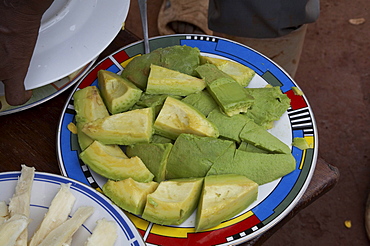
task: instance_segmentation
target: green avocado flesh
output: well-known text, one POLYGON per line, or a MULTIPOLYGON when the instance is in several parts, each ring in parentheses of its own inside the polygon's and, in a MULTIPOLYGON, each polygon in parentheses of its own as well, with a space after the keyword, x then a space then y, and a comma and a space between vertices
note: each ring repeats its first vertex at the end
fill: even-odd
POLYGON ((255 71, 243 65, 236 62, 231 61, 218 58, 203 56, 201 56, 201 64, 204 64, 209 63, 215 65, 217 68, 231 77, 236 81, 242 86, 244 87, 248 86, 248 85, 255 74, 255 71))
POLYGON ((154 176, 148 169, 139 157, 128 158, 124 153, 118 146, 114 145, 105 145, 95 140, 91 145, 82 152, 81 152, 79 156, 84 163, 88 166, 95 172, 104 177, 114 180, 122 180, 130 177, 137 181, 142 182, 147 182, 152 181, 154 176))
POLYGON ((284 143, 270 133, 263 127, 257 124, 252 120, 248 120, 239 135, 241 140, 245 142, 249 143, 261 149, 274 153, 287 153, 285 154, 291 153, 291 149, 284 143))
POLYGON ((221 155, 231 146, 236 145, 231 141, 208 137, 201 137, 190 134, 181 134, 176 140, 168 158, 166 179, 194 177, 204 177, 217 158, 221 155))
POLYGON ((147 196, 147 200, 142 217, 143 218, 151 222, 163 225, 178 225, 182 223, 194 212, 197 207, 203 183, 203 178, 189 178, 185 179, 169 180, 161 182, 155 191, 147 196))
POLYGON ((152 108, 144 108, 125 112, 113 115, 87 123, 82 129, 83 132, 91 138, 95 140, 99 141, 105 144, 114 144, 125 145, 145 142, 149 142, 151 138, 153 131, 153 117, 154 117, 152 108))
POLYGON ((175 138, 182 133, 189 133, 202 136, 218 137, 218 129, 214 125, 214 124, 207 120, 206 117, 197 110, 191 106, 181 101, 176 99, 169 96, 166 100, 154 123, 155 132, 160 135, 173 139, 177 139, 175 138))
POLYGON ((131 145, 127 146, 126 150, 126 154, 130 157, 137 156, 143 161, 146 166, 154 175, 154 181, 160 182, 164 180, 165 176, 166 168, 168 157, 173 145, 170 143, 166 143, 162 144, 158 143, 139 144, 131 145))
POLYGON ((214 175, 205 177, 204 181, 204 185, 199 203, 197 212, 195 229, 197 232, 217 226, 223 221, 228 220, 235 216, 244 210, 257 199, 258 189, 258 184, 242 175, 232 174, 228 175, 214 175))
POLYGON ((268 87, 264 88, 245 88, 244 90, 248 93, 255 99, 253 104, 246 114, 250 118, 252 119, 258 124, 265 127, 267 129, 272 128, 273 124, 272 125, 273 121, 279 120, 282 115, 290 106, 290 100, 287 95, 282 93, 279 87, 268 87))
POLYGON ((296 165, 294 157, 290 154, 271 154, 252 152, 248 152, 241 150, 230 149, 223 154, 227 156, 232 156, 232 159, 228 158, 228 161, 216 162, 211 166, 209 171, 206 175, 234 174, 238 174, 243 175, 261 185, 270 182, 279 178, 295 170, 296 165))
POLYGON ((205 81, 196 77, 192 76, 173 70, 163 67, 152 64, 147 84, 146 93, 151 94, 164 94, 173 95, 184 96, 201 91, 206 87, 205 81))
POLYGON ((140 98, 142 91, 129 81, 114 73, 106 70, 99 70, 98 73, 98 82, 101 93, 105 103, 110 113, 113 114, 120 113, 126 111, 132 107, 140 98))
POLYGON ((100 92, 96 86, 89 86, 82 89, 76 91, 73 96, 74 102, 74 106, 76 113, 75 120, 76 118, 76 123, 78 138, 79 145, 82 151, 91 144, 93 140, 85 134, 82 130, 84 124, 102 118, 109 116, 109 113, 106 107, 100 94, 100 92))
POLYGON ((116 205, 125 210, 129 212, 138 215, 142 215, 146 202, 147 195, 155 191, 158 186, 158 182, 151 181, 146 183, 138 182, 131 178, 128 178, 123 180, 117 181, 109 180, 103 185, 102 189, 104 194, 112 200, 116 205))
POLYGON ((218 108, 218 104, 216 102, 212 97, 207 91, 208 90, 203 90, 203 91, 196 93, 191 94, 184 98, 182 101, 190 105, 200 111, 203 115, 208 116, 209 113, 213 110, 217 108, 218 108))
POLYGON ((183 73, 193 76, 197 75, 196 74, 195 69, 200 63, 200 52, 198 48, 193 48, 185 45, 181 46, 180 45, 170 46, 171 47, 161 48, 157 49, 147 54, 135 57, 133 60, 128 63, 121 75, 122 77, 126 78, 135 84, 139 88, 144 90, 146 88, 151 64, 153 64, 174 70, 183 73))

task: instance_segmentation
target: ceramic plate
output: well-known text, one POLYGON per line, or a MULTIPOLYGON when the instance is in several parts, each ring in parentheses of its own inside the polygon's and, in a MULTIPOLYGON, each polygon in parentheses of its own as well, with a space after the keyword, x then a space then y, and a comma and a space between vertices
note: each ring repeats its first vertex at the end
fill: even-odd
POLYGON ((30 64, 28 73, 25 79, 25 85, 26 89, 34 89, 56 81, 65 77, 89 63, 107 47, 120 31, 128 13, 130 0, 110 0, 108 5, 104 0, 87 1, 57 0, 49 8, 44 14, 42 20, 38 38, 30 64))
MULTIPOLYGON (((115 221, 117 224, 118 237, 115 244, 116 246, 123 245, 130 245, 134 246, 145 245, 138 231, 128 217, 117 207, 110 202, 105 196, 88 186, 79 182, 63 176, 52 174, 39 172, 35 172, 34 182, 32 187, 30 211, 30 217, 32 220, 28 227, 29 236, 33 235, 38 226, 41 222, 45 213, 47 212, 52 200, 58 191, 62 183, 71 183, 71 191, 76 198, 71 215, 81 206, 90 206, 94 207, 94 212, 84 223, 73 236, 72 242, 71 246, 83 245, 87 238, 95 227, 97 220, 104 218, 110 221, 115 221)), ((17 182, 21 172, 8 172, 0 173, 0 184, 1 190, 0 197, 0 201, 4 201, 8 204, 10 199, 13 195, 17 182)))
MULTIPOLYGON (((225 39, 212 36, 198 35, 170 35, 150 39, 151 50, 161 47, 176 45, 186 45, 199 48, 202 55, 206 55, 228 59, 238 62, 255 70, 256 74, 248 87, 263 87, 268 84, 275 86, 280 86, 281 90, 291 99, 291 106, 269 131, 290 147, 294 137, 303 137, 315 147, 304 151, 292 146, 292 153, 296 160, 296 169, 291 173, 278 180, 260 186, 258 199, 240 214, 216 227, 206 231, 197 233, 194 232, 194 224, 195 218, 194 214, 180 226, 165 226, 149 223, 138 216, 131 215, 127 213, 143 236, 147 244, 154 245, 235 245, 251 239, 269 229, 289 213, 306 190, 315 168, 317 156, 317 130, 311 109, 305 96, 298 96, 293 93, 292 87, 298 87, 291 77, 272 61, 256 51, 238 43, 225 39)), ((78 180, 96 188, 102 187, 106 180, 92 171, 78 159, 80 151, 76 137, 66 128, 70 122, 74 122, 75 112, 73 106, 72 94, 64 109, 59 126, 57 144, 58 157, 62 173, 67 176, 78 180)), ((77 86, 75 90, 91 85, 97 85, 97 72, 102 69, 111 71, 120 74, 131 58, 144 53, 143 42, 137 42, 119 50, 103 60, 88 73, 77 86)))
POLYGON ((1 104, 0 109, 0 116, 14 113, 18 112, 34 107, 51 99, 55 97, 69 88, 82 78, 85 73, 92 67, 96 60, 97 59, 93 59, 90 63, 85 66, 72 74, 59 80, 54 82, 35 89, 33 90, 33 94, 30 100, 24 104, 17 106, 11 106, 7 103, 5 98, 4 93, 3 83, 0 83, 0 100, 1 104))

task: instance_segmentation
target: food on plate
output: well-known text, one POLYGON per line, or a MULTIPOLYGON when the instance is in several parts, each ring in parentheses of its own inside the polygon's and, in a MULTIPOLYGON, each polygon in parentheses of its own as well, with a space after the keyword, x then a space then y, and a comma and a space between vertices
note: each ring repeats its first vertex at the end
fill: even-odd
POLYGON ((70 239, 73 235, 84 222, 88 218, 93 214, 94 210, 94 208, 89 206, 82 206, 77 209, 77 211, 71 216, 73 217, 69 218, 50 232, 46 235, 44 239, 37 245, 42 246, 59 245, 61 246, 70 239))
POLYGON ((212 57, 206 56, 201 56, 201 63, 204 64, 209 63, 215 65, 218 69, 227 74, 240 84, 240 85, 244 87, 248 86, 248 85, 255 74, 255 71, 246 66, 243 65, 232 61, 219 58, 212 57))
POLYGON ((258 184, 242 175, 232 174, 228 175, 211 175, 204 178, 204 185, 198 207, 196 217, 195 230, 200 231, 211 228, 218 225, 223 221, 230 219, 247 208, 250 205, 257 199, 258 189, 258 184))
POLYGON ((313 147, 312 143, 308 143, 306 139, 305 138, 297 137, 295 138, 293 138, 292 146, 294 146, 302 150, 309 149, 309 148, 313 148, 313 147))
POLYGON ((193 177, 204 177, 207 173, 215 161, 231 146, 235 146, 235 143, 231 141, 218 138, 208 137, 202 137, 191 134, 181 134, 176 140, 169 155, 166 171, 166 178, 169 179, 193 177))
POLYGON ((227 161, 219 161, 214 163, 211 167, 207 175, 222 174, 239 174, 243 175, 252 180, 260 185, 273 181, 290 173, 296 169, 296 163, 294 157, 290 154, 269 154, 252 152, 248 152, 241 150, 236 150, 228 149, 230 150, 223 155, 227 161))
POLYGON ((135 156, 130 158, 128 158, 120 148, 116 145, 106 145, 101 143, 97 141, 95 141, 82 152, 81 151, 80 156, 81 160, 93 170, 100 175, 109 179, 116 180, 121 180, 126 178, 131 177, 137 181, 143 182, 147 182, 152 181, 154 176, 148 169, 139 157, 135 156))
MULTIPOLYGON (((94 212, 94 207, 90 206, 79 206, 71 217, 70 214, 77 198, 71 193, 71 183, 62 183, 59 190, 53 198, 48 209, 33 235, 30 235, 30 239, 28 242, 28 225, 32 220, 30 214, 30 201, 35 171, 33 167, 21 165, 21 174, 17 182, 13 195, 8 206, 5 201, 0 201, 0 245, 26 245, 31 246, 35 245, 40 246, 58 246, 71 245, 73 235, 94 212)), ((103 218, 97 221, 97 225, 93 231, 93 234, 88 239, 84 245, 96 245, 113 246, 118 235, 116 229, 117 227, 115 223, 103 218), (106 243, 102 244, 93 244, 100 241, 103 236, 106 243)))
POLYGON ((247 111, 246 115, 250 118, 254 120, 256 124, 263 126, 267 129, 273 128, 273 122, 279 120, 282 115, 290 106, 290 101, 289 97, 281 92, 280 87, 276 86, 268 86, 263 88, 244 88, 244 90, 254 98, 254 102, 250 109, 247 111))
POLYGON ((199 49, 184 45, 183 46, 175 45, 164 48, 159 48, 147 54, 142 55, 136 57, 129 62, 122 73, 121 76, 128 79, 141 89, 145 90, 147 83, 148 77, 150 72, 150 68, 151 64, 153 64, 174 70, 183 73, 194 76, 196 76, 195 69, 200 63, 200 53, 199 49))
POLYGON ((154 181, 159 182, 165 180, 166 170, 167 163, 169 154, 172 148, 172 143, 150 143, 146 143, 140 144, 130 145, 126 147, 126 153, 130 158, 135 156, 139 157, 154 176, 154 181))
POLYGON ((94 246, 98 245, 101 246, 109 246, 114 245, 115 242, 117 238, 117 226, 113 221, 109 221, 104 218, 102 219, 101 219, 96 222, 97 224, 92 233, 88 238, 84 245, 85 246, 94 246))
MULTIPOLYGON (((259 186, 280 178, 295 170, 296 162, 291 153, 290 147, 268 131, 290 106, 290 99, 277 87, 267 86, 263 88, 244 88, 255 75, 254 71, 235 62, 201 56, 197 48, 176 45, 155 50, 148 54, 137 56, 130 61, 122 72, 121 77, 135 84, 142 92, 140 96, 130 101, 131 107, 120 112, 86 122, 81 129, 94 142, 80 154, 81 160, 95 172, 108 179, 102 190, 112 201, 125 210, 151 222, 164 225, 177 225, 183 223, 198 206, 196 231, 204 230, 217 225, 243 211, 256 199, 259 186), (223 212, 222 207, 231 207, 230 203, 234 208, 223 212)), ((100 71, 100 77, 105 74, 114 77, 110 72, 100 71)))
MULTIPOLYGON (((8 207, 9 211, 10 219, 14 216, 19 215, 23 215, 29 218, 30 212, 30 204, 31 194, 35 169, 32 167, 28 167, 25 165, 21 165, 21 175, 19 179, 15 188, 15 191, 11 199, 8 207)), ((28 231, 24 229, 17 239, 16 243, 20 245, 26 245, 28 238, 28 231)))
POLYGON ((198 110, 207 117, 210 112, 218 107, 217 103, 215 101, 212 97, 207 90, 203 90, 203 91, 196 93, 191 94, 185 97, 182 101, 192 106, 198 110))
POLYGON ((83 134, 82 129, 83 125, 89 122, 95 121, 95 120, 109 116, 109 113, 102 99, 99 91, 96 86, 90 86, 76 91, 73 96, 76 115, 75 117, 78 137, 78 141, 82 151, 94 141, 84 133, 83 134))
POLYGON ((197 135, 202 136, 218 137, 219 133, 217 128, 201 113, 197 110, 191 106, 185 103, 170 96, 168 96, 163 105, 163 106, 154 122, 154 126, 156 133, 172 139, 176 139, 181 133, 189 133, 197 135))
POLYGON ((283 153, 290 154, 291 152, 290 148, 284 143, 265 129, 264 127, 257 124, 252 120, 248 118, 245 125, 241 131, 239 136, 242 141, 247 142, 257 147, 273 153, 283 153))
POLYGON ((206 84, 205 81, 196 77, 189 75, 170 69, 152 64, 150 67, 150 71, 147 83, 146 93, 151 94, 162 94, 173 95, 184 96, 201 91, 205 88, 206 84))
POLYGON ((115 144, 126 145, 145 142, 149 142, 151 138, 153 131, 153 117, 154 119, 153 109, 149 107, 149 108, 138 109, 112 115, 84 124, 82 131, 91 138, 105 144, 115 144))
POLYGON ((138 215, 142 215, 147 198, 147 195, 155 191, 159 183, 153 181, 147 182, 138 182, 131 178, 128 178, 123 180, 117 181, 109 180, 103 185, 102 189, 105 195, 109 197, 116 205, 125 210, 131 213, 138 215))
POLYGON ((292 87, 292 91, 293 91, 295 95, 302 96, 303 94, 303 93, 298 87, 294 86, 292 87))
POLYGON ((70 190, 70 184, 61 184, 60 189, 53 199, 49 208, 44 218, 36 231, 31 238, 30 242, 29 242, 28 246, 35 246, 39 245, 46 236, 53 230, 67 220, 70 213, 74 204, 76 199, 70 190))
POLYGON ((178 225, 184 222, 196 209, 203 183, 203 178, 189 178, 185 179, 179 179, 162 181, 154 192, 150 194, 148 194, 146 204, 142 216, 145 219, 158 224, 165 225, 178 225))
POLYGON ((137 87, 130 81, 112 72, 105 70, 99 70, 98 73, 98 83, 101 94, 107 108, 111 114, 115 114, 123 112, 129 109, 141 98, 142 90, 137 87))
POLYGON ((234 79, 223 76, 217 76, 218 69, 221 72, 217 67, 211 64, 206 64, 199 66, 196 70, 200 75, 207 83, 207 90, 211 95, 226 115, 231 116, 241 113, 247 112, 254 102, 254 98, 244 91, 242 86, 237 82, 234 79))
POLYGON ((27 245, 27 240, 25 241, 20 238, 21 235, 25 232, 28 225, 31 221, 26 215, 19 214, 15 214, 10 218, 4 221, 0 226, 0 239, 1 245, 7 246, 8 245, 16 245, 16 241, 17 242, 21 243, 18 245, 27 245), (22 243, 24 242, 25 244, 22 243))

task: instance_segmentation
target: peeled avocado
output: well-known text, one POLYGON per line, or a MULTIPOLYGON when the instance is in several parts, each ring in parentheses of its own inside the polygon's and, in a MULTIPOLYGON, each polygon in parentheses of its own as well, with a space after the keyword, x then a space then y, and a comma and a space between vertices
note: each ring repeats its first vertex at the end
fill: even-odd
POLYGON ((136 157, 128 158, 118 146, 114 145, 105 145, 96 141, 95 141, 79 155, 82 161, 94 171, 100 175, 109 179, 116 180, 122 180, 130 177, 139 182, 147 182, 152 181, 154 176, 147 168, 140 158, 136 157))
POLYGON ((196 218, 195 230, 198 232, 218 225, 223 221, 230 219, 244 210, 257 199, 258 189, 258 184, 242 175, 232 174, 227 175, 214 175, 205 177, 204 181, 204 185, 198 207, 196 218))
POLYGON ((163 67, 152 64, 149 75, 147 84, 146 93, 151 94, 165 94, 182 96, 186 96, 193 93, 201 91, 206 87, 205 81, 196 77, 192 76, 173 70, 163 67))
POLYGON ((147 195, 155 191, 159 184, 153 181, 145 183, 138 182, 131 178, 128 178, 123 180, 117 181, 109 180, 103 185, 102 189, 105 195, 109 197, 116 205, 125 210, 132 213, 137 215, 141 215, 144 209, 146 202, 147 195))
POLYGON ((123 112, 131 108, 140 98, 142 91, 138 88, 130 81, 112 72, 105 70, 99 70, 98 73, 98 83, 104 100, 107 107, 111 114, 123 112))
POLYGON ((85 124, 82 130, 83 132, 93 139, 101 142, 105 144, 113 144, 126 145, 138 143, 149 142, 151 138, 153 131, 153 119, 154 117, 152 108, 145 108, 141 109, 138 109, 116 114, 85 124))
POLYGON ((148 195, 142 218, 154 223, 162 225, 178 225, 182 223, 193 213, 197 206, 203 183, 203 178, 186 178, 188 179, 183 179, 162 181, 154 192, 148 195))
POLYGON ((200 136, 216 137, 220 136, 218 130, 213 123, 206 119, 204 115, 197 110, 191 106, 183 102, 172 97, 168 96, 165 102, 154 123, 155 132, 160 135, 173 139, 175 139, 182 133, 189 133, 200 136))

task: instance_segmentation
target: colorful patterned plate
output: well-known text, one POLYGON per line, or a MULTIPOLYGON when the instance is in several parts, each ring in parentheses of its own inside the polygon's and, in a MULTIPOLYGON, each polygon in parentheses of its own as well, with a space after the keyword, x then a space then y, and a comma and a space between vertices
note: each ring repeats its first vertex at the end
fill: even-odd
MULTIPOLYGON (((174 45, 186 45, 199 48, 202 54, 232 60, 245 65, 256 71, 256 74, 248 87, 262 87, 268 84, 275 86, 280 86, 281 90, 291 99, 291 106, 270 131, 274 135, 291 147, 292 138, 299 137, 304 137, 308 142, 313 144, 314 148, 305 150, 292 147, 292 153, 296 160, 296 170, 282 178, 259 187, 259 193, 257 201, 241 213, 230 220, 224 222, 216 227, 203 232, 195 233, 194 228, 195 218, 194 214, 180 226, 162 226, 150 223, 137 216, 127 213, 142 235, 146 243, 152 245, 236 245, 251 239, 272 227, 291 211, 305 191, 310 181, 315 168, 318 148, 316 126, 311 109, 305 96, 298 96, 293 93, 292 87, 298 87, 288 74, 273 62, 261 54, 241 44, 225 39, 212 36, 198 35, 172 35, 153 38, 150 41, 151 50, 174 45)), ((58 157, 62 173, 67 176, 81 181, 97 189, 107 181, 92 171, 78 159, 80 151, 75 135, 68 130, 67 126, 70 122, 74 122, 75 112, 73 106, 72 94, 64 109, 60 122, 57 143, 58 157)), ((143 42, 137 42, 119 50, 103 60, 88 73, 77 86, 75 90, 91 85, 97 85, 97 72, 102 69, 111 71, 120 74, 131 58, 144 53, 144 47, 143 42)))
MULTIPOLYGON (((77 246, 84 245, 84 243, 96 225, 96 221, 104 218, 109 221, 114 221, 117 225, 117 232, 118 236, 114 246, 126 245, 135 246, 144 246, 145 244, 139 233, 128 217, 117 206, 113 205, 105 196, 88 186, 64 176, 40 172, 35 172, 35 175, 32 187, 30 206, 30 214, 31 222, 27 227, 29 236, 33 235, 47 212, 52 200, 58 191, 62 183, 71 183, 70 189, 72 193, 76 198, 75 202, 72 209, 71 216, 80 206, 90 206, 94 207, 94 212, 75 233, 72 238, 72 242, 71 246, 77 246)), ((0 188, 1 186, 0 200, 9 203, 9 199, 13 196, 14 191, 21 172, 8 172, 0 173, 0 188)))

